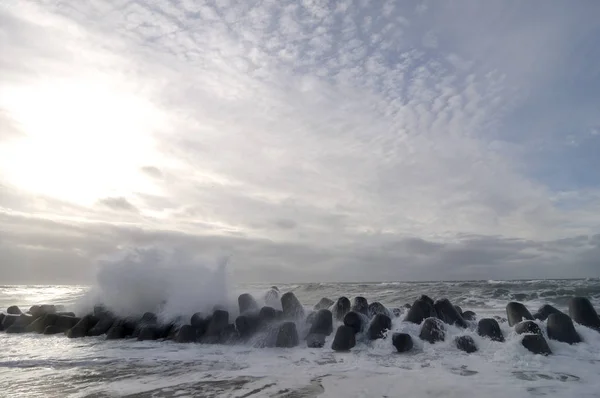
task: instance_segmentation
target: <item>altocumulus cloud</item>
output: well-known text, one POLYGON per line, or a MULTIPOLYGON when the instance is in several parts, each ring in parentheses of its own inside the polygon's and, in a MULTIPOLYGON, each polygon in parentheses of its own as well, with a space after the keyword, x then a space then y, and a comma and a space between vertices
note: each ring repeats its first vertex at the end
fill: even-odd
POLYGON ((94 273, 93 261, 128 247, 166 247, 195 255, 203 261, 229 255, 238 279, 287 281, 505 278, 599 276, 600 179, 596 175, 600 136, 592 133, 600 123, 597 110, 598 94, 586 90, 599 76, 591 66, 600 60, 593 38, 599 27, 596 3, 563 4, 466 2, 458 7, 435 3, 355 0, 330 2, 262 1, 93 1, 77 3, 46 0, 0 4, 0 218, 0 266, 7 281, 87 281, 94 273))

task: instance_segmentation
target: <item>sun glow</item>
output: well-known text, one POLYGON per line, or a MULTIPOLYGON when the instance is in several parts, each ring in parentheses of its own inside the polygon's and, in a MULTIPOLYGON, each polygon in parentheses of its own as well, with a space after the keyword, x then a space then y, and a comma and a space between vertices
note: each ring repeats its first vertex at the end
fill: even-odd
POLYGON ((153 163, 157 155, 151 133, 162 124, 162 116, 151 103, 117 86, 114 82, 97 79, 73 78, 41 82, 25 86, 5 86, 0 94, 0 108, 5 109, 24 135, 0 147, 0 171, 9 181, 22 189, 85 205, 91 204, 101 197, 112 195, 126 195, 130 192, 151 190, 150 182, 139 174, 140 167, 153 163))

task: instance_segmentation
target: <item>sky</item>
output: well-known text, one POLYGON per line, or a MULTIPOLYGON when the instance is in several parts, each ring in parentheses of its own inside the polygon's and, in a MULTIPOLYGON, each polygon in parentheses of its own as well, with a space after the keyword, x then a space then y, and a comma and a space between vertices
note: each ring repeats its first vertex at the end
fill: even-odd
POLYGON ((600 2, 481 1, 269 0, 208 0, 116 1, 0 0, 0 271, 3 283, 86 283, 93 280, 102 260, 135 250, 165 252, 175 268, 179 257, 205 264, 226 260, 237 280, 293 282, 553 278, 600 277, 600 75, 600 2))

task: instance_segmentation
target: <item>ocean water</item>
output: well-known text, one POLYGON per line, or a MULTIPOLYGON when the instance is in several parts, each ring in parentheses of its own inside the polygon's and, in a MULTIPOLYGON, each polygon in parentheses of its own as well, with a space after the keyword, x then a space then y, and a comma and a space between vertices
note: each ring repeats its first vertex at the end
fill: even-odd
MULTIPOLYGON (((532 354, 520 345, 520 340, 506 323, 500 324, 507 341, 500 343, 481 338, 473 331, 449 327, 447 341, 434 344, 424 343, 417 338, 419 326, 405 323, 400 318, 393 319, 393 331, 407 332, 413 336, 415 347, 410 353, 397 354, 389 338, 369 343, 360 343, 348 353, 338 353, 331 350, 332 334, 323 348, 308 348, 304 345, 289 349, 273 348, 255 348, 251 344, 223 345, 179 344, 169 341, 140 342, 133 340, 107 341, 102 337, 69 339, 61 335, 49 336, 29 334, 15 335, 0 334, 0 397, 385 397, 462 397, 474 396, 497 397, 600 397, 600 333, 579 325, 575 327, 585 342, 573 346, 548 339, 553 355, 546 357, 532 354), (480 349, 477 353, 468 354, 458 351, 451 342, 458 334, 471 334, 480 349)), ((391 308, 412 302, 423 293, 435 298, 448 298, 465 310, 474 310, 479 317, 494 315, 505 316, 505 306, 510 299, 522 302, 533 312, 545 302, 565 311, 568 299, 574 296, 588 296, 596 308, 600 308, 600 280, 541 280, 507 281, 279 284, 280 292, 293 291, 307 309, 311 308, 323 297, 330 298, 364 296, 370 301, 379 301, 391 308)), ((121 306, 120 311, 129 312, 160 308, 161 315, 184 314, 219 304, 233 307, 238 293, 250 292, 260 301, 271 284, 225 284, 217 272, 199 282, 171 280, 163 273, 153 279, 134 273, 134 277, 120 276, 115 280, 108 271, 96 286, 0 286, 0 309, 17 304, 24 310, 33 304, 52 303, 82 313, 99 300, 121 306), (160 288, 155 285, 159 279, 163 282, 160 288)))

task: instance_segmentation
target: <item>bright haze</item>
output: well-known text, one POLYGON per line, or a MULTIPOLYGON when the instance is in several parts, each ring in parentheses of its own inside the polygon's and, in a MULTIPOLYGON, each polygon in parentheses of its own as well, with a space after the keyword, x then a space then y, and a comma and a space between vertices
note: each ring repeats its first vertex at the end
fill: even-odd
POLYGON ((246 0, 78 1, 0 1, 0 274, 2 283, 86 283, 94 278, 96 260, 135 248, 165 249, 203 263, 226 257, 238 280, 287 282, 600 277, 600 1, 557 2, 477 1, 448 2, 246 0))

